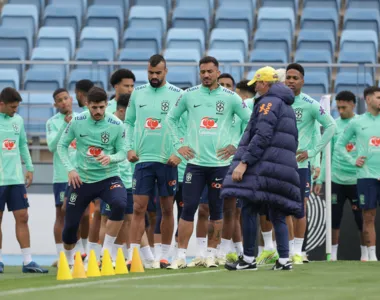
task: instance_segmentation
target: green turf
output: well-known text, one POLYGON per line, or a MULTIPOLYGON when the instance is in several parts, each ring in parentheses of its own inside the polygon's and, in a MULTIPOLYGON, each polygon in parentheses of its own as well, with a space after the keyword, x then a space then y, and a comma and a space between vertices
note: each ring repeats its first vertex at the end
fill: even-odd
POLYGON ((59 282, 55 278, 56 270, 51 269, 49 275, 21 274, 20 268, 12 267, 6 267, 6 273, 0 275, 0 299, 36 299, 71 300, 83 298, 92 300, 99 299, 135 299, 139 300, 152 299, 156 300, 163 299, 167 300, 176 299, 186 300, 217 299, 271 299, 292 300, 299 299, 306 300, 319 299, 323 300, 336 299, 352 300, 363 299, 380 299, 379 268, 379 263, 341 262, 314 262, 300 266, 296 266, 292 272, 277 272, 269 271, 267 267, 262 267, 257 271, 249 271, 229 272, 222 269, 211 269, 197 268, 173 271, 167 270, 150 270, 142 274, 136 274, 59 282))

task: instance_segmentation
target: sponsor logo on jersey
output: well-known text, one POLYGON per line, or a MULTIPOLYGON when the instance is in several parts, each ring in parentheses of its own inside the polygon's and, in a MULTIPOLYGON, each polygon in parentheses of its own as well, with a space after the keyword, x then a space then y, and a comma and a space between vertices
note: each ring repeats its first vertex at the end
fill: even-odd
POLYGON ((70 143, 69 148, 77 149, 77 146, 76 139, 75 139, 70 143))
POLYGON ((162 127, 161 123, 161 119, 153 118, 147 118, 145 124, 145 126, 143 127, 153 130, 161 129, 162 127))
POLYGON ((108 118, 108 123, 118 125, 120 125, 120 122, 111 118, 108 118))
POLYGON ((96 157, 97 157, 104 154, 103 149, 98 147, 92 146, 90 146, 88 147, 87 156, 96 157))
POLYGON ((369 145, 375 147, 380 147, 380 137, 371 137, 370 142, 369 140, 369 145))
POLYGON ((217 123, 218 119, 215 118, 205 117, 203 118, 202 118, 200 126, 201 128, 212 129, 218 128, 218 124, 217 123))
POLYGON ((350 143, 352 142, 348 143, 345 147, 347 152, 352 152, 356 150, 356 148, 355 143, 350 143))
POLYGON ((14 140, 9 139, 5 139, 3 142, 2 149, 5 150, 12 151, 10 150, 15 150, 16 148, 16 141, 14 140))

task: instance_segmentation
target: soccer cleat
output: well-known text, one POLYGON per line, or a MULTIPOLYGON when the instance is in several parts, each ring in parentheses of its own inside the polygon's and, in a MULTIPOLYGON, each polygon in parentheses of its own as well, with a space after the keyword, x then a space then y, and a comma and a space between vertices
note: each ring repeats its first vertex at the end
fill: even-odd
POLYGON ((296 254, 292 257, 292 262, 295 264, 300 265, 298 264, 303 264, 303 259, 302 255, 296 254))
POLYGON ((215 263, 220 266, 224 266, 225 265, 227 261, 225 256, 223 257, 218 257, 215 259, 215 263))
POLYGON ((171 265, 169 265, 166 269, 172 270, 183 269, 187 267, 185 259, 177 259, 173 261, 171 265))
POLYGON ((260 265, 271 264, 276 262, 279 257, 279 256, 276 250, 263 250, 259 257, 257 259, 257 264, 260 265))
POLYGON ((41 267, 36 263, 33 261, 26 265, 23 265, 22 270, 23 273, 48 273, 48 270, 41 267))
POLYGON ((233 263, 238 261, 239 257, 237 254, 238 253, 231 253, 227 254, 226 258, 227 262, 231 262, 233 263))
POLYGON ((361 256, 361 257, 360 261, 363 262, 368 262, 369 258, 368 260, 368 256, 361 256))
POLYGON ((82 254, 81 255, 82 261, 85 261, 87 256, 87 255, 88 254, 84 253, 82 254))
POLYGON ((218 267, 218 263, 217 265, 216 260, 214 257, 207 257, 205 260, 205 267, 208 268, 214 268, 218 267))
POLYGON ((281 270, 286 271, 291 271, 293 269, 291 261, 289 261, 284 265, 279 262, 279 260, 277 260, 275 264, 272 268, 272 270, 277 271, 281 270))
POLYGON ((129 272, 131 268, 131 265, 132 261, 128 260, 127 262, 126 260, 126 264, 127 266, 129 272))
POLYGON ((162 269, 166 269, 169 265, 170 267, 170 264, 167 260, 163 259, 161 259, 160 262, 160 268, 162 269))
POLYGON ((0 262, 0 274, 3 273, 4 273, 4 266, 3 262, 0 262))
POLYGON ((257 270, 257 264, 255 258, 252 263, 249 263, 245 262, 243 256, 240 256, 236 262, 228 262, 225 264, 225 268, 230 271, 249 270, 257 270))
POLYGON ((152 265, 152 269, 160 269, 161 268, 160 263, 159 261, 154 261, 152 265))
POLYGON ((186 266, 188 267, 192 268, 190 267, 204 266, 204 258, 198 257, 196 257, 186 266))
POLYGON ((307 252, 303 252, 302 255, 303 259, 303 263, 309 263, 310 262, 306 253, 307 252))

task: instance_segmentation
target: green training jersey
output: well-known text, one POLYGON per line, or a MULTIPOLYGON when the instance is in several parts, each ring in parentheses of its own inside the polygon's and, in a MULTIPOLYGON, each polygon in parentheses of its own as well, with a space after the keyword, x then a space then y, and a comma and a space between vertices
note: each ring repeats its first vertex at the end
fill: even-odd
POLYGON ((242 120, 243 126, 246 126, 250 117, 250 111, 237 94, 220 86, 212 91, 208 88, 200 85, 188 89, 178 100, 176 104, 169 113, 167 119, 174 142, 174 146, 176 150, 183 146, 178 135, 177 123, 184 112, 188 113, 187 131, 185 141, 185 145, 191 147, 195 152, 195 158, 187 162, 201 166, 211 167, 228 166, 231 160, 223 161, 217 157, 217 151, 227 146, 235 143, 234 136, 232 132, 232 122, 235 114, 242 120))
POLYGON ((28 143, 24 127, 24 123, 22 117, 16 113, 12 118, 3 113, 0 113, 0 140, 2 145, 1 149, 0 170, 0 186, 24 184, 25 182, 23 174, 22 163, 20 155, 25 164, 27 171, 33 172, 34 170, 30 154, 28 147, 28 143))
POLYGON ((177 100, 182 93, 182 90, 168 83, 159 88, 153 88, 149 83, 136 88, 131 95, 130 101, 127 110, 125 122, 127 126, 127 151, 134 150, 139 158, 139 162, 157 162, 166 164, 170 156, 175 152, 166 119, 166 116, 171 108, 174 106, 177 100))
MULTIPOLYGON (((243 123, 241 119, 236 115, 233 116, 232 125, 232 129, 233 141, 234 141, 233 145, 237 148, 239 144, 247 125, 247 123, 243 123)), ((250 111, 250 115, 252 113, 253 107, 253 99, 247 99, 243 101, 250 111)), ((232 159, 234 157, 231 157, 231 161, 232 159)))
POLYGON ((298 168, 307 168, 310 160, 316 156, 328 143, 334 135, 336 126, 334 119, 328 114, 325 111, 319 103, 306 94, 300 93, 301 94, 295 97, 295 101, 292 106, 295 112, 297 122, 298 134, 298 151, 307 151, 308 153, 309 159, 303 162, 298 163, 298 168), (315 145, 313 145, 313 139, 315 128, 315 121, 319 122, 324 127, 324 133, 319 142, 315 145))
POLYGON ((114 99, 113 99, 109 101, 108 104, 107 109, 106 107, 106 112, 113 114, 116 112, 117 108, 117 101, 114 99))
MULTIPOLYGON (((179 140, 180 144, 184 145, 185 143, 186 134, 187 130, 187 121, 188 123, 187 113, 185 112, 181 117, 178 126, 178 132, 179 140)), ((182 159, 181 163, 178 166, 178 182, 183 182, 183 180, 187 163, 187 160, 183 158, 180 159, 182 159)))
POLYGON ((250 110, 252 112, 253 110, 255 98, 247 98, 249 99, 245 99, 244 102, 250 110))
MULTIPOLYGON (((64 183, 68 181, 68 174, 66 169, 63 165, 58 153, 57 152, 57 146, 60 139, 64 131, 68 124, 64 121, 65 115, 61 113, 57 113, 47 121, 46 126, 47 146, 48 144, 49 151, 53 153, 53 183, 64 183)), ((76 140, 74 140, 70 143, 69 150, 69 156, 75 161, 76 147, 76 140)), ((76 113, 73 112, 73 118, 75 117, 76 113)))
POLYGON ((340 158, 356 168, 356 175, 357 179, 380 179, 380 115, 374 116, 368 112, 351 120, 345 130, 340 136, 336 144, 334 151, 337 151, 337 155, 342 156, 340 158), (361 167, 356 167, 356 160, 361 156, 365 156, 366 157, 364 165, 361 167), (350 153, 355 150, 355 155, 350 153))
POLYGON ((102 120, 96 121, 91 117, 90 112, 83 112, 75 117, 66 128, 58 144, 58 152, 63 164, 68 172, 76 169, 82 181, 86 183, 92 183, 104 180, 114 176, 120 176, 118 163, 126 159, 125 140, 125 129, 123 124, 117 117, 112 114, 106 113, 102 120), (74 166, 69 157, 68 152, 68 147, 75 138, 76 140, 77 149, 76 158, 77 167, 74 166), (95 159, 101 155, 109 155, 111 160, 110 165, 104 166, 95 159))
POLYGON ((132 164, 127 160, 129 159, 125 159, 125 160, 119 163, 119 167, 120 177, 126 189, 131 189, 132 187, 132 179, 133 175, 132 168, 132 164))

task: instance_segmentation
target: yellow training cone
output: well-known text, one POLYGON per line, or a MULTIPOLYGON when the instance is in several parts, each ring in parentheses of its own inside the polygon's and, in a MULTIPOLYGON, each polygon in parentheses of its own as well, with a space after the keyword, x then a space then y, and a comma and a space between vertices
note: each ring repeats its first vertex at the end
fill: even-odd
POLYGON ((144 269, 139 253, 139 252, 137 248, 134 248, 133 251, 132 261, 130 270, 132 274, 133 273, 145 272, 144 269))
POLYGON ((117 275, 128 274, 128 269, 126 265, 125 258, 123 254, 122 248, 118 248, 118 250, 116 260, 115 274, 117 275))
POLYGON ((87 275, 87 277, 100 277, 101 275, 96 257, 95 251, 91 249, 88 262, 87 275))
POLYGON ((73 279, 68 263, 67 259, 63 251, 61 251, 58 265, 57 280, 71 280, 73 279))
POLYGON ((76 253, 74 265, 72 276, 74 279, 87 278, 83 263, 82 256, 81 258, 81 254, 79 251, 76 253))
POLYGON ((102 276, 110 276, 115 275, 114 269, 112 265, 112 261, 108 250, 106 249, 104 252, 102 260, 101 275, 102 276))

